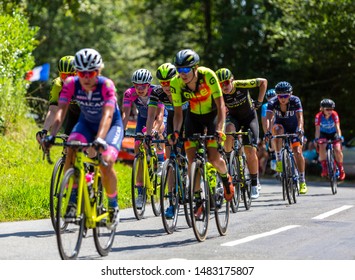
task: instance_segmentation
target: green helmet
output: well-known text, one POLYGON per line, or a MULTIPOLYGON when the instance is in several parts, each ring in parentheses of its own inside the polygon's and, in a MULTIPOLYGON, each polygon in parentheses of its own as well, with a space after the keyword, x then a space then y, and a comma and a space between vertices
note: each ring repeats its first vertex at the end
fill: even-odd
POLYGON ((170 63, 165 63, 161 65, 160 65, 157 70, 156 72, 156 76, 158 80, 169 80, 173 78, 176 74, 176 69, 174 65, 170 63))
POLYGON ((229 80, 234 77, 233 76, 232 72, 229 69, 225 68, 221 68, 216 71, 216 74, 218 78, 219 82, 223 82, 224 81, 229 80))
POLYGON ((58 62, 58 70, 59 72, 68 73, 75 73, 74 62, 74 56, 63 56, 58 62))

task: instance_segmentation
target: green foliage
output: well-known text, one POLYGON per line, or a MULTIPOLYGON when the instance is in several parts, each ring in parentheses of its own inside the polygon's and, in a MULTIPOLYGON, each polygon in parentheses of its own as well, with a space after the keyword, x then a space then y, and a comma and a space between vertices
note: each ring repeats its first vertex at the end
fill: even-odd
POLYGON ((26 84, 29 84, 24 79, 26 71, 30 70, 34 66, 32 52, 36 44, 34 37, 38 29, 29 26, 27 18, 18 11, 16 9, 11 15, 5 14, 0 14, 0 96, 0 133, 5 134, 27 111, 26 102, 24 98, 26 93, 26 84))

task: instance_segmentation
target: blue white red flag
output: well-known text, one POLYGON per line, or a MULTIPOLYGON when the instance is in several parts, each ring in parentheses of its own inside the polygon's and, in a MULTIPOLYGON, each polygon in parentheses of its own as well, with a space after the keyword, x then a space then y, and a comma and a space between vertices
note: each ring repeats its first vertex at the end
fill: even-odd
POLYGON ((25 79, 32 82, 33 81, 46 81, 49 79, 50 65, 49 63, 46 63, 42 65, 34 68, 34 69, 27 72, 26 75, 25 79))

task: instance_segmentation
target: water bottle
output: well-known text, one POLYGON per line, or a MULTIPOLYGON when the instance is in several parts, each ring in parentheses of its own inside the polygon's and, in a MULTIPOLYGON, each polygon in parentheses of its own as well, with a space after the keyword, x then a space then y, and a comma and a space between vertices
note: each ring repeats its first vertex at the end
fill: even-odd
POLYGON ((92 172, 88 172, 85 176, 86 181, 88 186, 89 196, 91 200, 94 196, 93 183, 93 177, 94 177, 92 172))

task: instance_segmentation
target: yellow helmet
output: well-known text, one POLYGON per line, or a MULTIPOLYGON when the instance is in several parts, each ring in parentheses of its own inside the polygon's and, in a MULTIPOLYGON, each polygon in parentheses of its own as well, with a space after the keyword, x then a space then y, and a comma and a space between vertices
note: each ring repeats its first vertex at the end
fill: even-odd
POLYGON ((75 73, 74 62, 74 56, 63 56, 58 62, 58 70, 59 72, 68 73, 75 73))
POLYGON ((224 81, 229 80, 234 77, 233 76, 232 72, 229 69, 225 68, 221 68, 216 71, 216 74, 218 78, 219 82, 223 82, 224 81))

